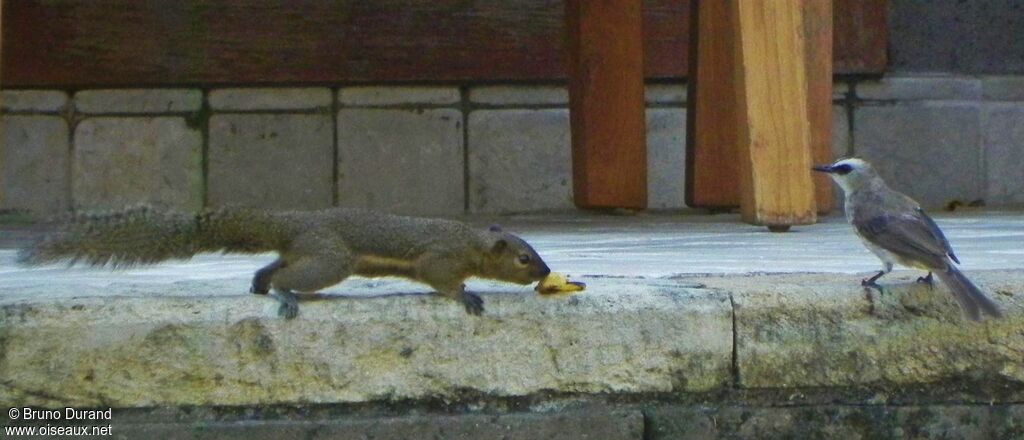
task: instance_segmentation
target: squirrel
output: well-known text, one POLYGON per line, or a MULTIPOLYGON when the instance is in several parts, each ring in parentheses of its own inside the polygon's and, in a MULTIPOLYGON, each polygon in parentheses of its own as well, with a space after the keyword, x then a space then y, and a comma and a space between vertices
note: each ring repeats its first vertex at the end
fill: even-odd
POLYGON ((280 305, 279 314, 289 320, 299 314, 296 292, 310 293, 339 283, 352 275, 368 277, 401 277, 427 284, 444 297, 460 302, 470 315, 480 315, 484 312, 483 301, 478 295, 465 291, 464 281, 471 276, 526 285, 545 278, 551 271, 534 249, 525 241, 494 226, 487 230, 478 230, 458 221, 400 216, 353 208, 333 208, 316 211, 272 211, 243 208, 219 208, 190 213, 139 206, 112 212, 74 215, 60 230, 19 251, 17 261, 26 266, 69 260, 71 265, 80 261, 93 266, 129 267, 176 259, 187 259, 201 252, 248 253, 278 252, 277 260, 255 272, 249 292, 266 296, 272 287, 280 305))

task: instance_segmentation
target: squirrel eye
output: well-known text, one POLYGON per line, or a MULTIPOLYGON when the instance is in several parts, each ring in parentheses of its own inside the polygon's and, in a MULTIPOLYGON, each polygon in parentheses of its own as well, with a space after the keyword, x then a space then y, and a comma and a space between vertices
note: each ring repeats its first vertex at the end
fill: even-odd
POLYGON ((520 254, 518 258, 519 263, 523 264, 527 264, 530 260, 530 256, 526 254, 520 254))

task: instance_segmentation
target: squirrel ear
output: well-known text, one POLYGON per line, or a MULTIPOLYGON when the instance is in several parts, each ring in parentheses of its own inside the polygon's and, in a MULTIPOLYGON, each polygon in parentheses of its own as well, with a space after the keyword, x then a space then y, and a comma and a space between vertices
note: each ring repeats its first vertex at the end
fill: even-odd
POLYGON ((508 247, 508 243, 504 238, 498 239, 492 244, 491 251, 494 253, 498 253, 504 251, 508 247))
POLYGON ((489 231, 492 232, 501 232, 502 230, 501 226, 497 224, 493 224, 489 227, 489 231))

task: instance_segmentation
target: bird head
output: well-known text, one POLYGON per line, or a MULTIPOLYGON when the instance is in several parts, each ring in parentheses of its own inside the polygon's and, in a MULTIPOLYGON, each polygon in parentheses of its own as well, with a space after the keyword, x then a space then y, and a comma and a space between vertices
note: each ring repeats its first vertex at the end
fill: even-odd
POLYGON ((812 166, 812 170, 828 174, 835 182, 841 186, 847 194, 869 184, 880 178, 870 163, 858 158, 845 158, 837 161, 830 165, 812 166))

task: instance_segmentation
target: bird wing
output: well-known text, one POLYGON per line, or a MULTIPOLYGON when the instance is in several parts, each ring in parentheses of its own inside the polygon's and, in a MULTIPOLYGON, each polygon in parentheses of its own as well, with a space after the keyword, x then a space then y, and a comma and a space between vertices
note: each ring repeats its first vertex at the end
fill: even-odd
POLYGON ((947 255, 951 255, 948 242, 935 223, 918 208, 912 211, 896 214, 877 211, 865 213, 861 216, 855 215, 854 225, 860 235, 870 242, 906 260, 923 263, 929 267, 942 268, 946 266, 947 255))
POLYGON ((959 260, 956 256, 949 242, 941 230, 931 217, 926 214, 919 206, 916 210, 918 214, 927 225, 932 233, 941 243, 945 252, 952 260, 958 264, 960 264, 959 260))

